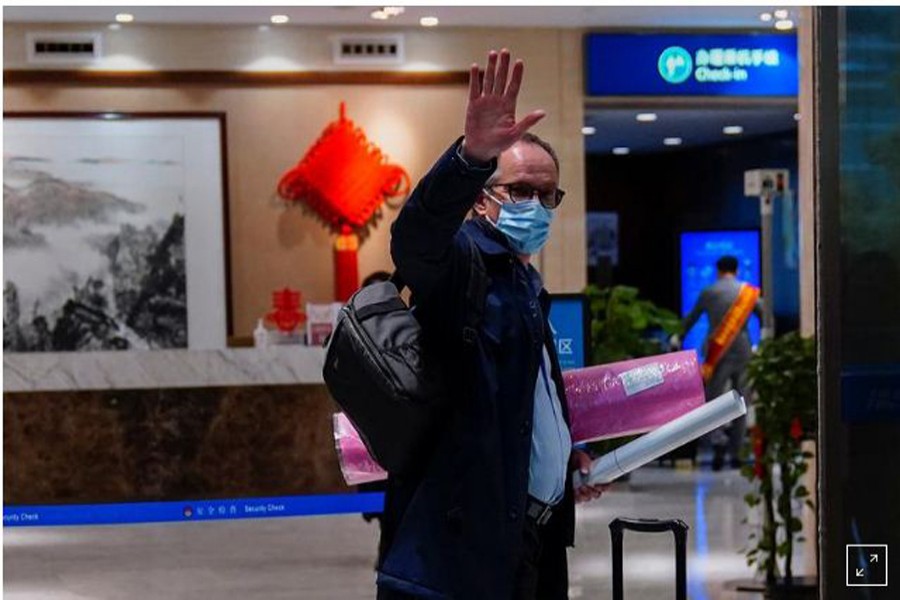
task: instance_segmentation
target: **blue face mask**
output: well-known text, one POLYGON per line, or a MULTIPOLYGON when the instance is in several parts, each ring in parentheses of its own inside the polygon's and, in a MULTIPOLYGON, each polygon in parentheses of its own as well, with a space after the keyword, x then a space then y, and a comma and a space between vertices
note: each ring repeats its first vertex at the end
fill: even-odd
POLYGON ((508 203, 500 202, 488 195, 491 200, 500 204, 500 212, 497 223, 487 220, 506 236, 513 250, 519 254, 528 255, 537 253, 544 245, 548 239, 550 231, 550 225, 553 219, 553 212, 546 208, 536 199, 515 203, 508 203))

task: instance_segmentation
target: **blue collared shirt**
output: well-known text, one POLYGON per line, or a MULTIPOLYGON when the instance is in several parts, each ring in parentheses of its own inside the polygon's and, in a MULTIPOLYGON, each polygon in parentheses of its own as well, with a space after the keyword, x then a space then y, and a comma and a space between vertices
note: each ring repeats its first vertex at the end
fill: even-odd
MULTIPOLYGON (((569 459, 572 447, 571 435, 563 416, 561 404, 556 387, 550 375, 551 365, 549 353, 544 346, 535 385, 531 452, 529 467, 529 494, 535 498, 548 504, 555 504, 561 500, 564 494, 569 459)), ((531 275, 533 288, 539 291, 542 286, 539 274, 533 269, 529 269, 531 275)))

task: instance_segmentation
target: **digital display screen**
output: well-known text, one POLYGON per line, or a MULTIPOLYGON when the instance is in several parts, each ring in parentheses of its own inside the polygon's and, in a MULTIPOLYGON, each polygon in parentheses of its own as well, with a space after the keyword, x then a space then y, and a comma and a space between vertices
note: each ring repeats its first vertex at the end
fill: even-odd
POLYGON ((586 38, 586 93, 590 96, 729 96, 733 97, 774 96, 797 96, 799 84, 796 36, 783 34, 729 34, 707 35, 673 34, 589 34, 586 38))
MULTIPOLYGON (((722 231, 705 231, 683 232, 680 237, 681 316, 686 316, 692 309, 703 289, 714 283, 717 277, 716 261, 727 254, 736 257, 739 265, 738 278, 755 286, 760 286, 761 278, 760 253, 760 236, 758 230, 726 230, 722 231)), ((683 349, 696 349, 701 356, 703 343, 709 333, 709 322, 705 313, 683 340, 683 349)), ((760 340, 760 325, 758 317, 754 314, 749 318, 748 327, 752 344, 757 345, 760 340)))

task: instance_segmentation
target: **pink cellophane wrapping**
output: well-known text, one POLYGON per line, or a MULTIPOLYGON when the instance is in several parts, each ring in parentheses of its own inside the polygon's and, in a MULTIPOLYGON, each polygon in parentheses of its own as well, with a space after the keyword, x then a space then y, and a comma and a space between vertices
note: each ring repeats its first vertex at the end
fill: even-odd
MULTIPOLYGON (((573 443, 619 437, 648 432, 704 404, 705 394, 696 354, 693 350, 673 353, 566 371, 563 375, 569 409, 573 443)), ((334 415, 334 436, 342 473, 349 486, 384 479, 388 476, 369 454, 357 431, 342 412, 334 415)))
POLYGON ((344 413, 336 413, 333 417, 333 424, 335 444, 343 476, 348 485, 356 485, 373 481, 387 479, 387 472, 372 458, 357 431, 344 413))
POLYGON ((571 425, 573 443, 626 436, 650 431, 704 404, 705 394, 695 351, 678 352, 571 370, 563 372, 571 425))

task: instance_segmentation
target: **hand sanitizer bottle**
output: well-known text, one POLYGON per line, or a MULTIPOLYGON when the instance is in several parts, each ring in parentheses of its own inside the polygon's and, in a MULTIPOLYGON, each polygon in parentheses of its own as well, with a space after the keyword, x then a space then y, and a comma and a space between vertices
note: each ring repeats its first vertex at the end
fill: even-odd
POLYGON ((269 331, 264 327, 262 319, 258 319, 257 325, 253 333, 254 341, 254 346, 257 348, 265 348, 269 347, 269 331))

